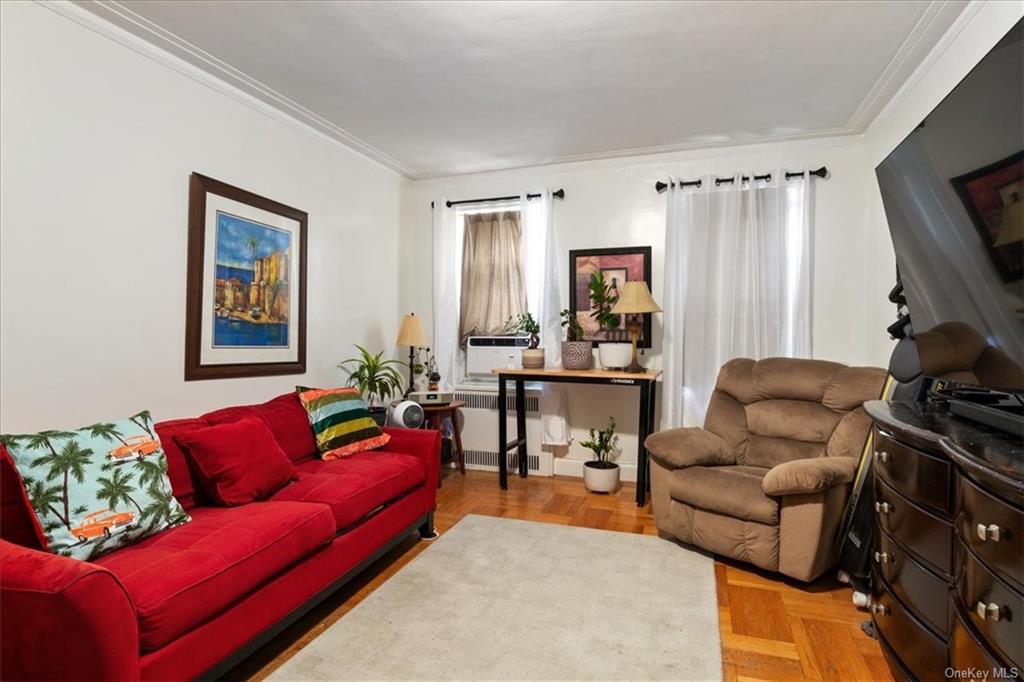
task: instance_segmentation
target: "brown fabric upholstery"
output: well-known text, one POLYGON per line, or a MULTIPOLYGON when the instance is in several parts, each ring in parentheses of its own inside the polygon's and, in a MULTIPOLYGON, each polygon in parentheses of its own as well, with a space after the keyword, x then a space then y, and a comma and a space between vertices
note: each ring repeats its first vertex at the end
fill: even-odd
POLYGON ((927 331, 915 334, 914 338, 924 375, 965 383, 977 384, 993 388, 1024 389, 1024 368, 1000 350, 990 346, 984 337, 970 326, 961 322, 944 322, 927 331))
POLYGON ((722 438, 702 428, 683 428, 663 431, 653 434, 646 439, 644 444, 651 456, 669 468, 678 468, 690 466, 731 464, 735 461, 732 453, 722 438))
POLYGON ((776 525, 779 519, 779 505, 777 500, 766 495, 763 491, 763 480, 768 471, 762 468, 743 466, 694 466, 674 471, 669 479, 668 486, 671 498, 698 508, 746 520, 767 524, 776 525))
POLYGON ((822 457, 814 459, 795 460, 778 465, 767 472, 763 479, 762 488, 765 495, 780 496, 819 492, 840 484, 851 482, 858 466, 858 460, 851 458, 822 457))
POLYGON ((715 552, 805 580, 812 580, 831 565, 833 540, 870 427, 870 420, 860 405, 880 396, 885 377, 885 370, 816 360, 773 358, 764 360, 734 359, 721 368, 702 429, 676 429, 654 434, 646 442, 651 453, 652 505, 658 530, 715 552))

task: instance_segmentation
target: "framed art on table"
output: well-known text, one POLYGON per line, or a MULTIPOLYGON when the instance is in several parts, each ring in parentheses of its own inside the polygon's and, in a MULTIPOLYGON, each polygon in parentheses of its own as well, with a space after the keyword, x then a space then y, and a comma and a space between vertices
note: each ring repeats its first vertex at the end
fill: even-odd
POLYGON ((305 373, 307 213, 197 173, 190 174, 186 311, 185 380, 195 380, 305 373))
MULTIPOLYGON (((570 310, 576 317, 584 329, 584 341, 603 342, 631 342, 622 315, 601 317, 591 300, 591 289, 594 276, 599 275, 611 297, 617 296, 626 281, 644 281, 651 289, 651 246, 571 250, 569 255, 570 291, 570 310), (604 325, 598 320, 604 319, 604 325)), ((652 318, 650 314, 644 314, 638 347, 651 348, 652 318)))

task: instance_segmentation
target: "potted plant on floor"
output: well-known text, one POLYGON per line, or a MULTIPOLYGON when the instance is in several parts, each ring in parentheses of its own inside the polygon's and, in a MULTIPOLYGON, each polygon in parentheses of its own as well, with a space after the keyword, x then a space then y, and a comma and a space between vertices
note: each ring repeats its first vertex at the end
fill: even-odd
POLYGON ((594 428, 589 429, 590 440, 582 441, 581 445, 591 450, 594 454, 594 460, 584 462, 584 481, 586 489, 592 492, 612 493, 618 488, 620 477, 620 468, 612 459, 615 454, 618 438, 615 432, 616 425, 613 418, 609 418, 607 427, 595 432, 594 428))
POLYGON ((506 332, 511 333, 521 333, 529 335, 529 347, 522 350, 522 367, 529 369, 539 369, 545 366, 544 349, 539 348, 539 340, 540 326, 534 319, 531 313, 527 312, 512 318, 506 323, 506 332))
POLYGON ((366 401, 372 418, 381 426, 385 424, 387 413, 387 403, 393 396, 402 394, 403 378, 399 368, 407 368, 406 364, 400 361, 391 359, 383 359, 383 351, 373 354, 357 344, 359 356, 344 360, 337 366, 349 373, 347 385, 357 387, 366 401))
MULTIPOLYGON (((602 271, 592 273, 588 287, 591 309, 590 315, 598 324, 601 330, 610 332, 616 330, 620 326, 621 320, 620 315, 613 313, 612 309, 618 301, 618 294, 617 283, 613 277, 612 283, 607 282, 602 271)), ((607 341, 598 343, 598 354, 602 367, 606 369, 621 369, 626 367, 631 361, 632 343, 607 341)))
POLYGON ((566 339, 561 345, 561 355, 563 368, 571 370, 583 370, 592 368, 593 361, 592 344, 588 341, 584 341, 584 331, 576 315, 566 308, 559 313, 562 319, 561 326, 565 329, 566 339))

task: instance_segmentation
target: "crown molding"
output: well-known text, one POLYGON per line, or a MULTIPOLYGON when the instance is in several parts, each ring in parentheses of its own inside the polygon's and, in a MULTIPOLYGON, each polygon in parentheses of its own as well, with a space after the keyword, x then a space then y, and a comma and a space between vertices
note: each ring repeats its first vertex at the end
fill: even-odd
POLYGON ((35 0, 38 4, 211 89, 304 133, 351 157, 367 162, 394 175, 415 176, 414 171, 397 160, 283 95, 115 2, 100 2, 93 0, 35 0))

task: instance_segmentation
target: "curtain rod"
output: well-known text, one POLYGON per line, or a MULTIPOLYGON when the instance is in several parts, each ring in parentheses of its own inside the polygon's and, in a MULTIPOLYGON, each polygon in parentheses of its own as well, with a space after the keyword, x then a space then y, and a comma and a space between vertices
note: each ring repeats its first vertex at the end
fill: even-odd
MULTIPOLYGON (((468 200, 446 201, 446 206, 450 208, 457 205, 515 200, 520 198, 519 194, 514 196, 494 197, 468 200)), ((553 197, 559 199, 564 199, 565 195, 564 189, 559 189, 551 193, 553 197)), ((526 194, 527 200, 539 198, 542 197, 540 193, 526 194)), ((434 202, 431 202, 431 207, 434 208, 434 202)))
MULTIPOLYGON (((671 187, 698 187, 702 186, 702 180, 694 181, 681 181, 671 183, 671 187)), ((823 166, 817 169, 808 171, 809 175, 825 179, 827 174, 827 168, 823 166)), ((660 194, 669 188, 670 184, 660 181, 656 183, 656 191, 660 194)), ((726 184, 734 183, 735 178, 715 178, 715 185, 726 184)), ((803 177, 804 172, 786 172, 785 176, 787 180, 799 177, 803 177)), ((755 175, 753 180, 763 180, 770 181, 771 177, 771 173, 760 175, 755 175)), ((740 181, 747 182, 750 180, 750 176, 743 176, 740 181)))

